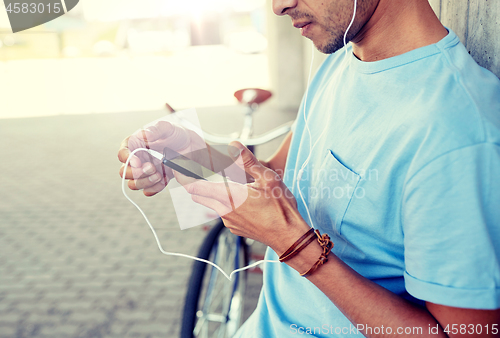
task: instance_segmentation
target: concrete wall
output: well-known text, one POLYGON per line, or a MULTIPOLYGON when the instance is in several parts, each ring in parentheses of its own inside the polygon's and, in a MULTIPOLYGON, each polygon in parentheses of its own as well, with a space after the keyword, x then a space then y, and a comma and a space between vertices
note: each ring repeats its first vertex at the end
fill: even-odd
POLYGON ((488 69, 500 77, 500 0, 428 0, 443 24, 451 29, 457 34, 472 56, 480 65, 488 69))

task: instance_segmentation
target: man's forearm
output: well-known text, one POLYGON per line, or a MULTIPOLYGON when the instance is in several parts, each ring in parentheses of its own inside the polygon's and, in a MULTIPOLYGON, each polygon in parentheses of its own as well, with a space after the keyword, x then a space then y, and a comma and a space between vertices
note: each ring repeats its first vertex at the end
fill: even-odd
MULTIPOLYGON (((435 328, 438 323, 436 319, 424 308, 419 307, 407 301, 357 273, 333 254, 330 254, 328 262, 316 270, 308 279, 322 291, 357 328, 365 327, 378 328, 369 333, 361 330, 366 337, 394 337, 397 332, 397 336, 442 337, 447 337, 440 328, 439 334, 430 334, 429 327, 435 328), (411 333, 405 335, 405 328, 411 328, 411 333)), ((314 244, 307 247, 287 263, 289 265, 300 273, 308 270, 317 260, 321 254, 322 250, 319 246, 314 244)))
MULTIPOLYGON (((397 332, 398 328, 415 327, 420 329, 422 333, 418 335, 424 337, 429 335, 429 325, 435 328, 438 323, 434 317, 424 308, 419 307, 407 301, 357 273, 334 255, 330 254, 329 261, 307 278, 320 289, 344 314, 354 325, 361 324, 372 327, 390 327, 392 334, 386 335, 394 337, 397 332)), ((318 259, 322 252, 319 245, 309 245, 295 257, 286 263, 300 273, 308 270, 318 259)), ((291 131, 274 154, 267 161, 260 161, 264 166, 273 170, 283 178, 286 161, 292 137, 291 131)), ((372 337, 384 337, 386 334, 371 334, 364 332, 365 336, 372 337)), ((433 333, 432 337, 447 337, 441 330, 438 335, 433 333)), ((416 336, 413 331, 409 336, 416 336)), ((404 332, 397 336, 405 336, 404 332)))

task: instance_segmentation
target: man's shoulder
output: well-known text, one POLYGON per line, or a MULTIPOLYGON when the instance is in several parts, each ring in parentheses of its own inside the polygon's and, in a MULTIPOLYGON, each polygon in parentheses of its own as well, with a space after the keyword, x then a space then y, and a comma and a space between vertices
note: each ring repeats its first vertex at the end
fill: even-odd
POLYGON ((434 57, 433 67, 429 69, 422 68, 422 73, 415 73, 408 85, 413 96, 399 98, 408 111, 406 122, 412 132, 430 146, 433 152, 446 151, 453 149, 481 143, 489 143, 500 144, 500 81, 495 75, 478 65, 468 53, 463 44, 459 43, 442 49, 440 53, 434 57))
POLYGON ((464 110, 460 107, 469 107, 474 113, 473 117, 477 119, 481 124, 483 131, 484 142, 500 143, 500 81, 494 74, 478 65, 466 51, 465 47, 461 44, 459 48, 449 50, 449 61, 452 72, 457 88, 456 95, 450 95, 450 98, 456 101, 457 110, 464 110))

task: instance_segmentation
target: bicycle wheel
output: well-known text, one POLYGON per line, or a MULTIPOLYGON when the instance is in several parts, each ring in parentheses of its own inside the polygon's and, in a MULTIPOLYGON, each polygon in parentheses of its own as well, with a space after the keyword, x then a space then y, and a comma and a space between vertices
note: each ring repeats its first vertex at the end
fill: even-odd
MULTIPOLYGON (((244 296, 246 288, 246 270, 236 274, 230 282, 216 268, 196 260, 193 265, 192 271, 185 300, 181 330, 181 338, 206 337, 229 338, 233 336, 241 325, 244 305, 244 296)), ((221 221, 210 230, 199 251, 198 257, 209 260, 215 263, 228 273, 235 269, 239 268, 248 264, 248 248, 243 238, 233 235, 221 221)))

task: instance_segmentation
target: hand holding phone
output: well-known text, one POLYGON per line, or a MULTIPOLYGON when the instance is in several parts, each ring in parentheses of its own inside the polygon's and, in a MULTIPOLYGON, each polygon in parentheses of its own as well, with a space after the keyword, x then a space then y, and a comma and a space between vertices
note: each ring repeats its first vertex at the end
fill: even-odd
POLYGON ((177 153, 175 150, 165 147, 163 152, 163 156, 162 163, 172 169, 188 177, 191 177, 197 179, 206 180, 206 178, 215 175, 216 173, 202 165, 181 154, 177 153))
MULTIPOLYGON (((254 181, 252 179, 248 179, 247 174, 239 166, 235 164, 235 160, 228 155, 224 155, 223 151, 218 151, 213 145, 206 148, 197 150, 185 155, 179 153, 168 147, 164 147, 162 163, 166 166, 188 177, 204 180, 217 174, 216 182, 222 178, 225 182, 228 178, 231 180, 243 184, 254 181)), ((222 150, 229 150, 228 146, 220 146, 226 148, 222 150)))

